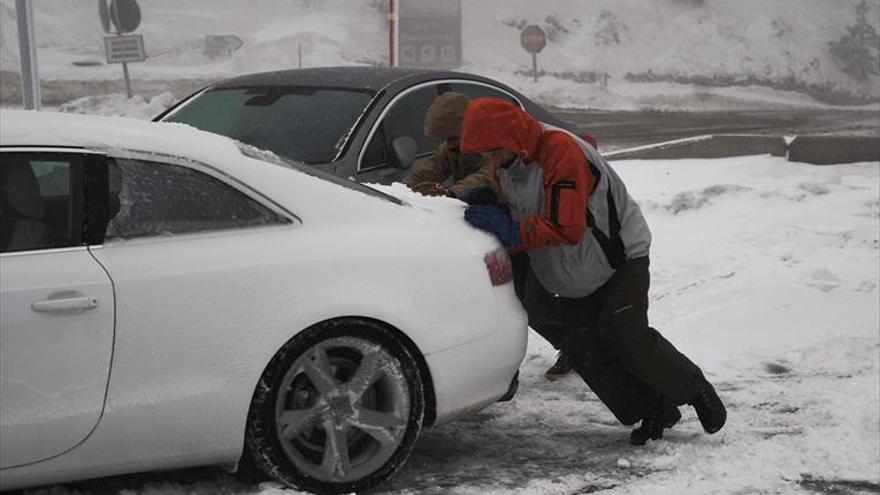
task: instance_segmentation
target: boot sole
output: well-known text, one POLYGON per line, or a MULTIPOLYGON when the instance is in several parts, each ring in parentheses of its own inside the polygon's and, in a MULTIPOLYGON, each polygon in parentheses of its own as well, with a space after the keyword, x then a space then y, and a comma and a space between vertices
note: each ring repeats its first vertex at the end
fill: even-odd
POLYGON ((709 434, 713 434, 719 431, 723 428, 726 423, 726 417, 725 420, 720 425, 714 426, 710 428, 703 425, 704 431, 709 434))

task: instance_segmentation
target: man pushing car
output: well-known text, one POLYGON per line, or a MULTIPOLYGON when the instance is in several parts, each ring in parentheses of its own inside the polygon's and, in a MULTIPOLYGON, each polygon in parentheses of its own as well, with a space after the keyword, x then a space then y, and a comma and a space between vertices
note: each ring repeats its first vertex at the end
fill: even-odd
POLYGON ((622 181, 593 146, 565 131, 541 124, 518 107, 498 98, 484 98, 473 101, 465 111, 460 145, 462 153, 480 153, 492 161, 506 205, 484 200, 492 194, 469 194, 466 198, 484 198, 467 208, 464 218, 472 225, 493 234, 514 253, 525 252, 529 258, 522 300, 531 321, 551 321, 567 329, 567 361, 623 425, 642 423, 629 436, 632 444, 641 445, 650 439, 662 438, 664 428, 671 428, 681 417, 678 406, 692 404, 706 433, 715 433, 726 423, 726 408, 700 369, 648 324, 649 251, 652 236, 644 217, 622 181))

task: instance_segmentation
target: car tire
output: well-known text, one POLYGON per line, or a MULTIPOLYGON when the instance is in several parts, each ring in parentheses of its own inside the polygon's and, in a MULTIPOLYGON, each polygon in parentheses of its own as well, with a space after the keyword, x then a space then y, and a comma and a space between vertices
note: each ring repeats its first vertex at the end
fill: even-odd
POLYGON ((302 332, 289 341, 273 358, 262 375, 251 403, 246 430, 246 453, 257 467, 271 477, 293 488, 324 494, 350 493, 368 489, 384 481, 400 468, 409 456, 420 432, 424 416, 424 389, 416 360, 393 332, 374 321, 345 319, 321 323, 302 332))

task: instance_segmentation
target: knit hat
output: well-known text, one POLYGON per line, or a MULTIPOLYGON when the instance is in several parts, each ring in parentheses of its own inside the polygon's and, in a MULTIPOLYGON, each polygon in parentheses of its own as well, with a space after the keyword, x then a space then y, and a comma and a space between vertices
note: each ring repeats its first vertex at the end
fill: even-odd
POLYGON ((445 139, 461 135, 462 125, 464 114, 468 106, 470 99, 463 94, 449 91, 443 93, 436 98, 426 112, 424 124, 424 133, 428 136, 441 139, 445 139))

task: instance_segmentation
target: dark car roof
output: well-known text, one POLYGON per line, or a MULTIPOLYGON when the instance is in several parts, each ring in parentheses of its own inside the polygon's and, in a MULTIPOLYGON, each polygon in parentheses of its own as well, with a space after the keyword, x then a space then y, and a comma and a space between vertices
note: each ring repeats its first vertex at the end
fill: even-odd
POLYGON ((485 80, 482 77, 458 72, 432 69, 358 66, 348 67, 330 67, 283 70, 244 75, 228 79, 215 84, 213 88, 224 88, 250 86, 308 86, 342 88, 363 88, 377 91, 395 82, 405 79, 421 76, 429 76, 433 78, 461 78, 475 80, 485 80))

